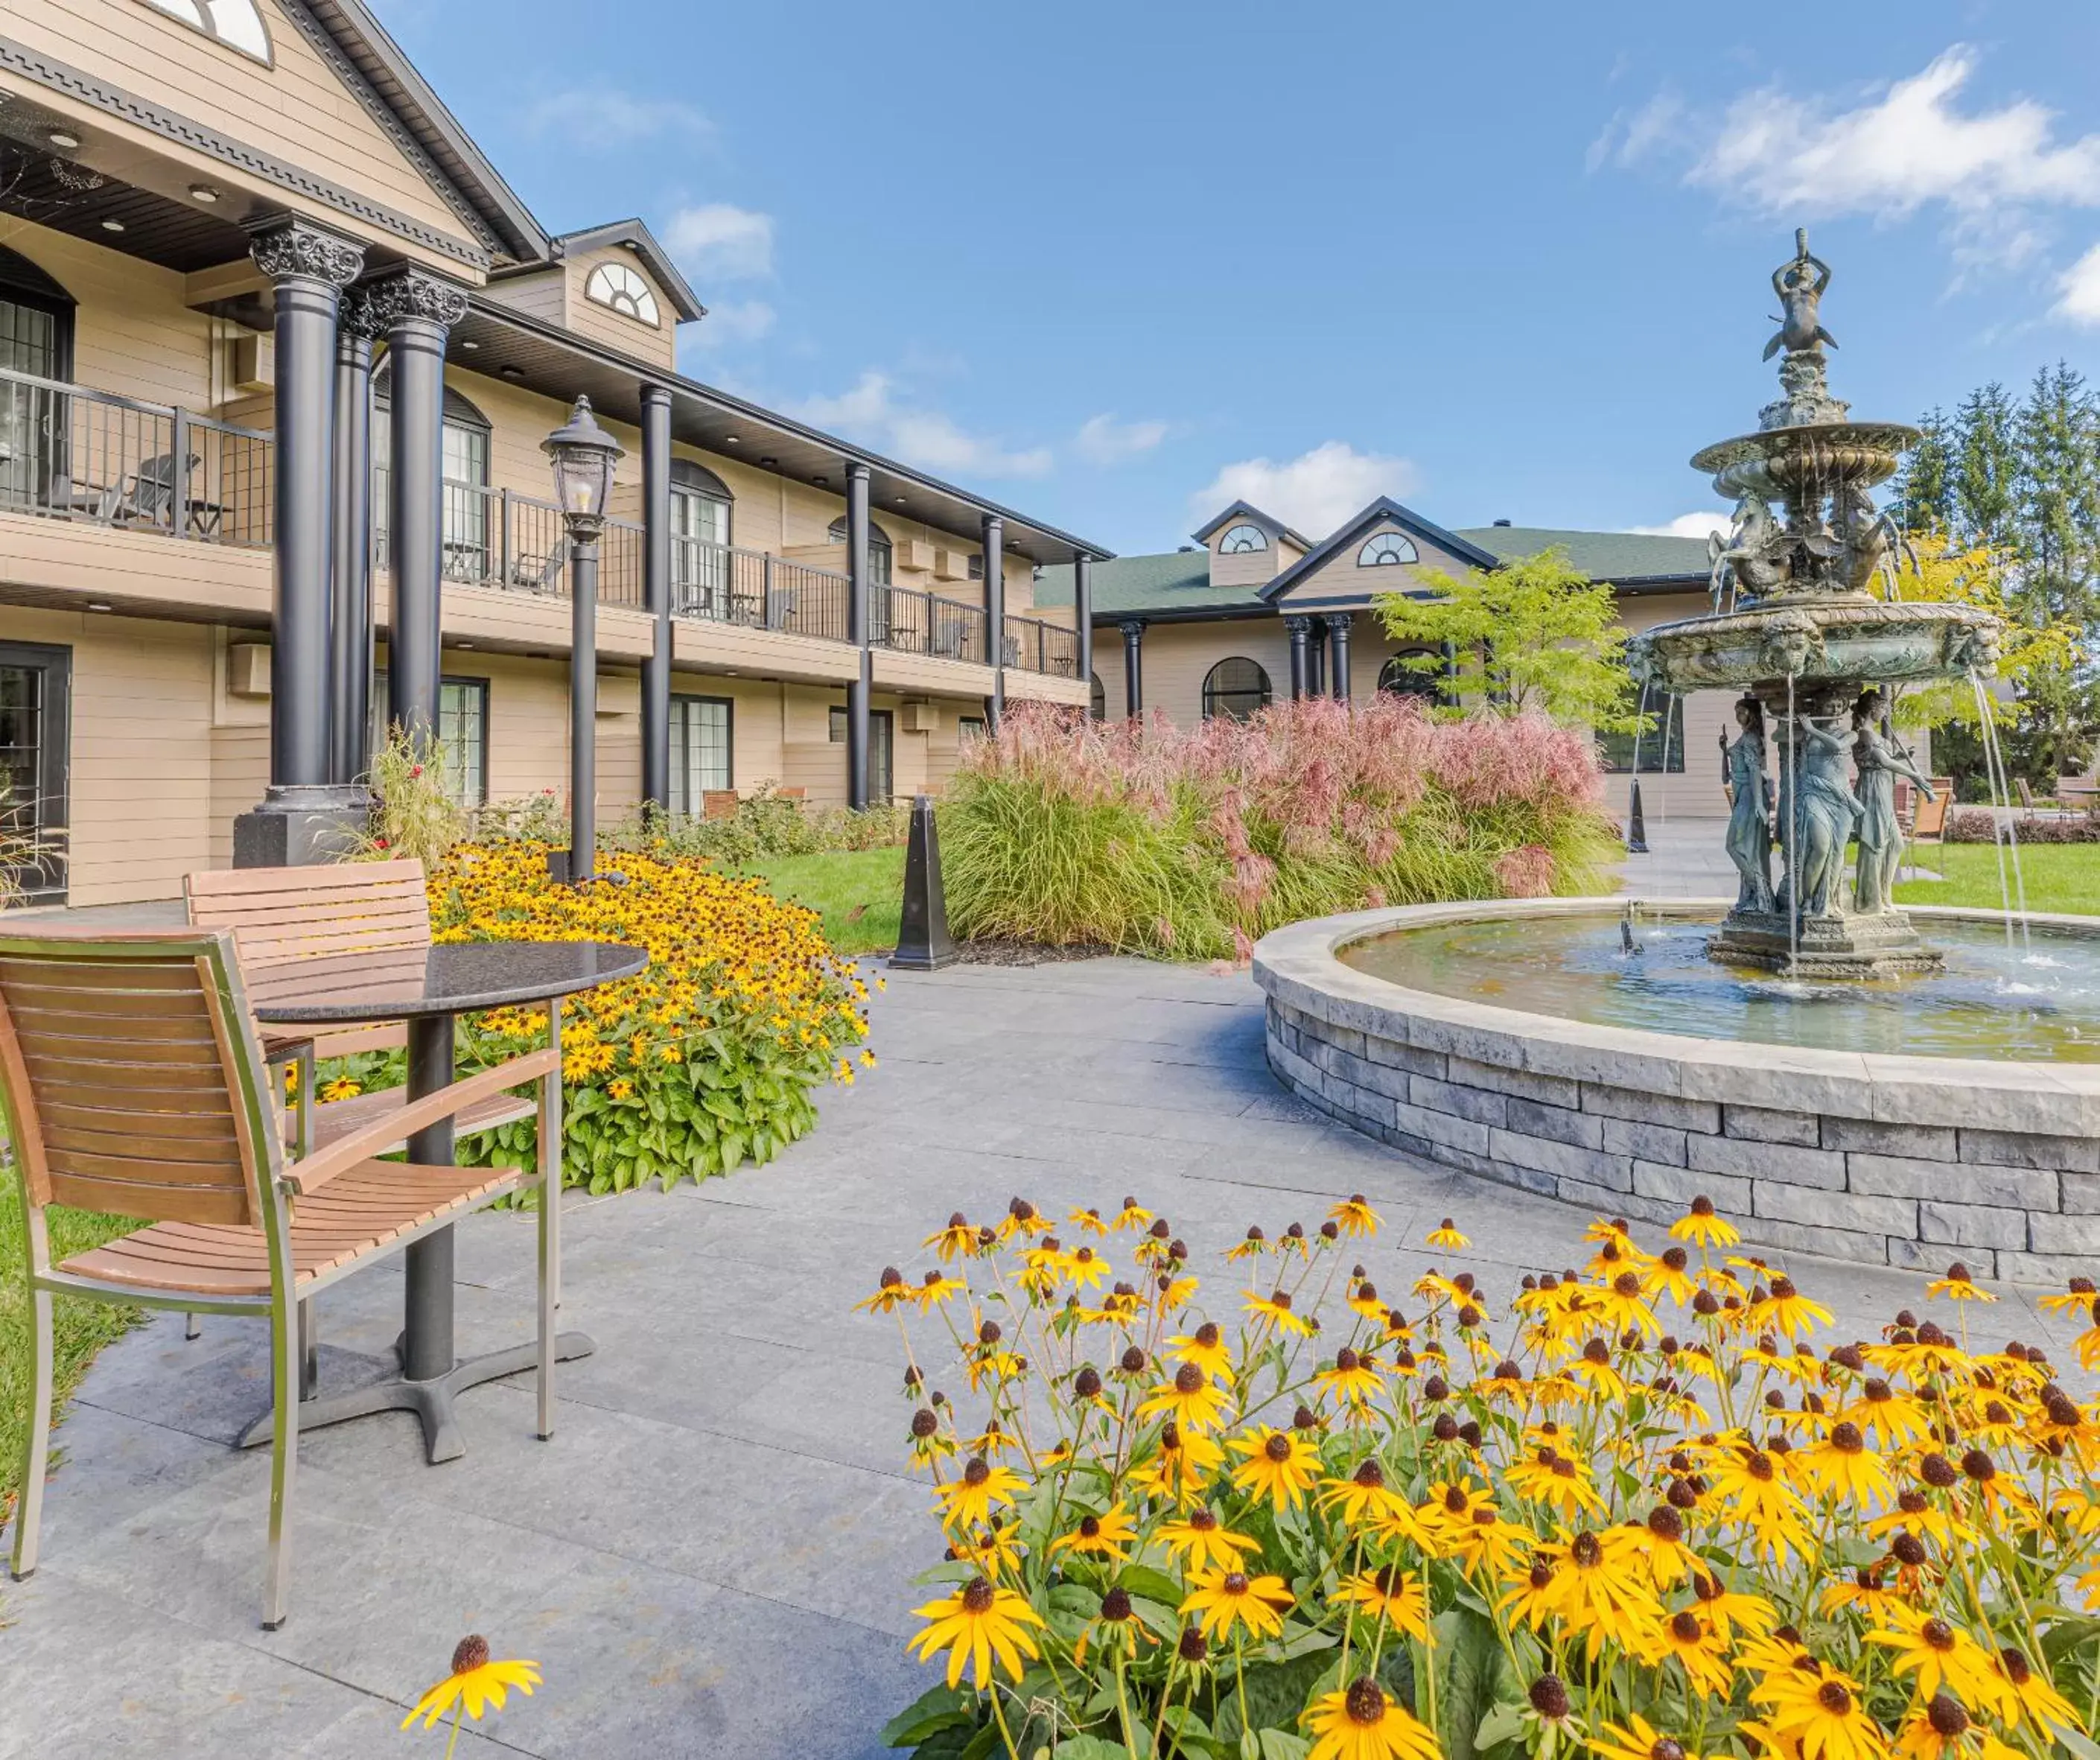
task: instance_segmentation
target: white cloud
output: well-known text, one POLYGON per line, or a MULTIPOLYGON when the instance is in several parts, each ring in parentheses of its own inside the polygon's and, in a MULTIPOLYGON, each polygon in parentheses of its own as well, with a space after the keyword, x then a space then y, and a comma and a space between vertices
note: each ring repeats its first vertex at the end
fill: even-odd
POLYGON ((770 215, 721 202, 684 208, 673 214, 664 230, 665 248, 683 266, 697 275, 728 280, 765 278, 772 273, 774 222, 770 215))
POLYGON ((1683 138, 1689 121, 1688 108, 1674 91, 1665 90, 1637 108, 1617 110, 1586 152, 1586 170, 1594 173, 1608 163, 1624 170, 1683 138))
POLYGON ((763 300, 754 299, 747 301, 717 301, 708 307, 706 316, 692 333, 701 345, 753 342, 764 337, 774 329, 778 314, 773 307, 763 300))
POLYGON ((1747 198, 1767 211, 1791 214, 1802 210, 1900 218, 1927 204, 1943 203, 1960 214, 1982 217, 2002 206, 2100 204, 2100 135, 2059 140, 2054 112, 2029 99, 2014 99, 1997 108, 1961 110, 1957 101, 1978 67, 1975 51, 1957 44, 1935 58, 1921 73, 1894 82, 1853 108, 1832 109, 1822 102, 1794 98, 1776 86, 1745 95, 1729 105, 1717 135, 1690 173, 1691 181, 1747 198))
POLYGON ((1702 540, 1713 532, 1727 533, 1732 526, 1732 516, 1726 511, 1698 511, 1679 515, 1661 524, 1638 525, 1626 529, 1634 534, 1697 539, 1702 540))
POLYGON ((712 136, 714 126, 704 112, 678 100, 649 98, 600 85, 554 92, 532 104, 525 112, 524 126, 528 133, 540 136, 558 135, 564 145, 598 151, 615 150, 641 142, 668 138, 696 139, 712 136))
POLYGON ((2093 246, 2058 279, 2059 298, 2053 310, 2055 315, 2083 326, 2100 327, 2100 245, 2093 246))
POLYGON ((1282 464, 1264 457, 1228 465, 1205 487, 1189 498, 1192 515, 1199 521, 1209 518, 1235 500, 1244 500, 1317 539, 1323 537, 1380 494, 1399 496, 1414 492, 1420 476, 1412 462, 1397 457, 1358 452, 1346 443, 1333 439, 1282 464))
POLYGON ((928 470, 981 478, 1033 478, 1048 474, 1055 461, 1049 448, 1009 451, 991 439, 968 432, 943 413, 899 402, 893 381, 886 374, 869 370, 849 390, 837 395, 811 397, 797 406, 794 412, 818 426, 837 429, 928 470))
POLYGON ((1156 448, 1169 434, 1169 424, 1161 421, 1143 421, 1120 423, 1111 412, 1090 417, 1079 430, 1075 441, 1077 451, 1089 462, 1106 465, 1126 461, 1156 448))

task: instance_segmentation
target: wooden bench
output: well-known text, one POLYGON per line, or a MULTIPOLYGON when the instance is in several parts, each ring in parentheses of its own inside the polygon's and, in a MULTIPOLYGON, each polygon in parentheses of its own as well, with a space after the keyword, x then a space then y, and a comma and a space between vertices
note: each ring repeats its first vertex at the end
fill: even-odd
POLYGON ((263 1625, 274 1630, 289 1611, 289 1515, 296 1463, 300 1373, 298 1312, 320 1290, 504 1194, 537 1189, 539 1434, 550 1434, 559 1240, 560 1051, 551 1046, 453 1084, 293 1162, 275 1124, 271 1085, 230 932, 170 929, 100 935, 0 936, 0 1102, 27 1224, 33 1374, 24 1477, 15 1515, 11 1565, 17 1579, 35 1570, 54 1393, 53 1297, 264 1317, 271 1328, 272 1463, 263 1625), (416 1165, 377 1159, 408 1132, 461 1114, 527 1080, 539 1083, 539 1156, 532 1170, 416 1165), (54 1203, 129 1215, 150 1225, 53 1265, 46 1210, 54 1203))
MULTIPOLYGON (((184 885, 190 922, 197 927, 232 930, 243 971, 261 981, 280 978, 299 961, 350 955, 395 954, 419 969, 432 944, 425 871, 418 860, 201 871, 186 876, 184 885)), ((403 1047, 406 1030, 397 1024, 352 1030, 331 1030, 310 1036, 266 1035, 265 1057, 275 1065, 296 1061, 302 1072, 295 1113, 300 1148, 326 1144, 377 1123, 404 1104, 405 1088, 387 1088, 316 1106, 311 1093, 313 1061, 403 1047)), ((531 1103, 496 1094, 460 1114, 456 1133, 469 1136, 532 1116, 531 1103)))

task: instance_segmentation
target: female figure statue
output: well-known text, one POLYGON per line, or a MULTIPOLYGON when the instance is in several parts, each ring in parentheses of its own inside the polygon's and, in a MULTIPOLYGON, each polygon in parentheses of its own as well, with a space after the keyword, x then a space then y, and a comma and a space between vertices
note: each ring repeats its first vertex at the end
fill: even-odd
POLYGON ((1737 910, 1769 913, 1775 908, 1768 864, 1772 840, 1763 721, 1761 705, 1754 697, 1745 696, 1736 704, 1735 717, 1740 734, 1732 744, 1723 736, 1724 765, 1732 811, 1725 840, 1725 849, 1740 875, 1737 910))
POLYGON ((1862 913, 1876 913, 1888 908, 1902 852, 1902 835, 1895 806, 1895 780, 1899 775, 1913 782, 1930 801, 1935 792, 1904 749, 1881 726, 1882 700, 1880 691, 1870 689, 1861 694, 1853 712, 1859 811, 1855 906, 1862 913))
POLYGON ((1798 723, 1806 745, 1798 746, 1800 765, 1794 809, 1799 828, 1799 850, 1789 849, 1789 869, 1798 907, 1804 916, 1832 914, 1833 899, 1842 898, 1842 861, 1860 809, 1848 784, 1847 762, 1854 743, 1850 731, 1838 717, 1832 717, 1842 731, 1822 728, 1812 716, 1803 715, 1798 723))

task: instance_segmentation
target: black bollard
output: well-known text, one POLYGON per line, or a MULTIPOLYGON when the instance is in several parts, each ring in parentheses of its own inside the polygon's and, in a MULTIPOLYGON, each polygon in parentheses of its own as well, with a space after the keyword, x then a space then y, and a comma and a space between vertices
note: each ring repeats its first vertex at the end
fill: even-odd
POLYGON ((895 968, 933 972, 955 964, 960 957, 948 929, 933 801, 929 796, 920 792, 915 800, 908 839, 899 942, 889 963, 895 968))
POLYGON ((1640 788, 1637 779, 1632 782, 1628 827, 1626 846, 1629 854, 1648 854, 1645 836, 1640 788))

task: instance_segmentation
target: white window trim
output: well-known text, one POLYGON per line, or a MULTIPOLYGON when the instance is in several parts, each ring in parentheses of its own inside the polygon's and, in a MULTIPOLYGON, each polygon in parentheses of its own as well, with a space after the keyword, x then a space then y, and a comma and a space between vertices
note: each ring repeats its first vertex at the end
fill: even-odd
POLYGON ((144 3, 159 14, 266 68, 274 68, 274 44, 258 0, 143 0, 144 3), (220 5, 239 9, 252 19, 263 45, 260 51, 225 34, 219 24, 217 11, 220 5), (197 17, 188 15, 193 9, 197 17))

